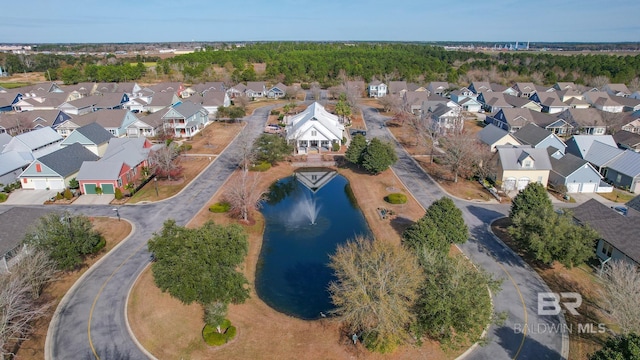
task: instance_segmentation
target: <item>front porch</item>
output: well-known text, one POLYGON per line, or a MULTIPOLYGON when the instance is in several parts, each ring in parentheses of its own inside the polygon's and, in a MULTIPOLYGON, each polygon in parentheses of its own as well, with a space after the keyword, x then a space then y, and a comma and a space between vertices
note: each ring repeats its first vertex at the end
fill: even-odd
POLYGON ((332 142, 328 140, 298 140, 296 146, 296 150, 297 154, 319 154, 325 152, 330 152, 332 149, 332 142))

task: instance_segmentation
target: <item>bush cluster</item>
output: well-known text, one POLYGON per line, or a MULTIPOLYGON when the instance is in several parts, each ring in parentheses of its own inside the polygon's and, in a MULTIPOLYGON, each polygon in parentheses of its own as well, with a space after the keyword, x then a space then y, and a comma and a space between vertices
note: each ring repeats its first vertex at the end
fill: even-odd
POLYGON ((218 332, 216 327, 208 324, 203 328, 202 334, 205 341, 208 345, 213 346, 220 346, 228 342, 234 338, 236 334, 236 328, 232 326, 229 320, 226 318, 220 326, 222 332, 218 332))
POLYGON ((123 197, 122 190, 121 192, 120 188, 116 188, 115 191, 114 196, 116 200, 121 200, 123 197))
POLYGON ((385 201, 386 201, 392 204, 405 204, 407 201, 407 197, 405 194, 399 193, 391 193, 385 197, 385 201))
POLYGON ((209 211, 215 213, 224 213, 228 212, 231 208, 231 205, 227 202, 219 202, 214 204, 209 207, 209 211))
POLYGON ((63 194, 64 199, 69 200, 71 200, 73 197, 73 195, 69 188, 66 188, 63 194))
POLYGON ((8 194, 4 193, 0 193, 0 203, 5 202, 7 200, 8 196, 8 194))
POLYGON ((271 164, 268 162, 264 161, 254 165, 250 168, 250 171, 256 171, 263 172, 268 170, 271 168, 271 164))

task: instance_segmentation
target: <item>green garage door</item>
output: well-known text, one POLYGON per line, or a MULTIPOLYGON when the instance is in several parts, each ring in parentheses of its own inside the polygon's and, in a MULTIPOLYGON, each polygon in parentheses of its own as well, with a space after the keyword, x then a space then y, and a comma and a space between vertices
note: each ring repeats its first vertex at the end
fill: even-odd
POLYGON ((85 183, 84 186, 84 193, 87 194, 96 194, 96 184, 89 184, 85 183))
POLYGON ((112 184, 101 184, 102 190, 104 195, 105 194, 114 194, 115 192, 114 185, 112 184))

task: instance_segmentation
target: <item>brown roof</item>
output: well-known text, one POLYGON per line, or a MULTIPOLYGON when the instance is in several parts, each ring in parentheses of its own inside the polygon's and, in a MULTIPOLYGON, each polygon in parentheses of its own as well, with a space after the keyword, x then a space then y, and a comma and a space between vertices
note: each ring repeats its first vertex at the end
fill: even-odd
POLYGON ((105 128, 117 128, 121 126, 126 115, 129 110, 123 109, 106 109, 98 111, 93 112, 80 116, 74 117, 72 121, 78 125, 83 126, 95 122, 105 128))

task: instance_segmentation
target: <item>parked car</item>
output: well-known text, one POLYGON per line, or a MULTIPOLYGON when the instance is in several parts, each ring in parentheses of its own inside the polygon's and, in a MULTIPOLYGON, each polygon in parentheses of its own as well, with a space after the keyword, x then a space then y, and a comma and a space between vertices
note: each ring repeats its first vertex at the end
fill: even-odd
POLYGON ((354 130, 352 131, 351 132, 351 136, 360 135, 366 136, 366 131, 364 130, 354 130))

